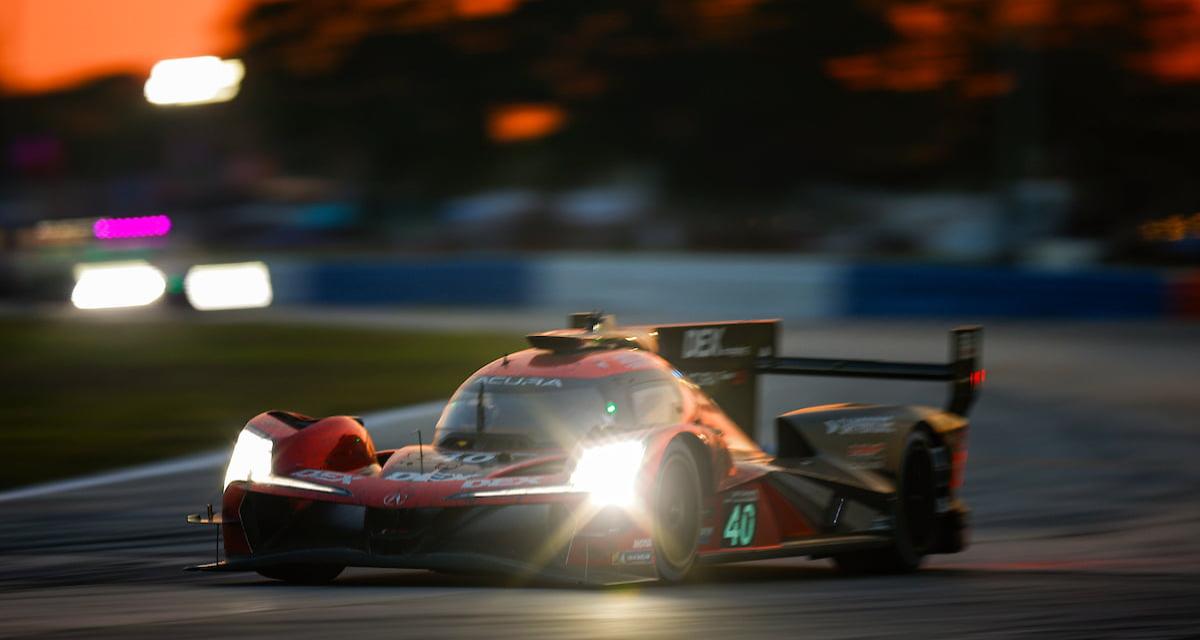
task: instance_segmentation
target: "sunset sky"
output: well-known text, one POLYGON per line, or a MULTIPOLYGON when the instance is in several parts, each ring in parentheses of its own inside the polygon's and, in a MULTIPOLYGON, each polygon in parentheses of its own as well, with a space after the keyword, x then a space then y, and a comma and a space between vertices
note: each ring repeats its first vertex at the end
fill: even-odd
POLYGON ((0 0, 0 86, 7 91, 30 93, 62 88, 103 74, 117 72, 147 73, 154 62, 163 58, 227 53, 237 46, 236 20, 250 0, 0 0))
MULTIPOLYGON (((1200 82, 1200 0, 1141 0, 1142 15, 1118 0, 1093 0, 1065 3, 1054 0, 977 0, 989 10, 976 12, 977 4, 934 0, 911 0, 876 4, 899 35, 898 41, 879 51, 865 51, 827 61, 826 72, 854 90, 927 91, 951 82, 961 82, 965 94, 978 97, 1007 93, 1014 87, 1013 79, 1001 73, 965 76, 956 52, 963 50, 967 39, 982 33, 1003 33, 1022 28, 1045 31, 1057 28, 1079 33, 1141 17, 1139 29, 1147 39, 1147 49, 1130 61, 1131 66, 1169 82, 1200 82)), ((254 0, 0 0, 0 91, 30 93, 64 88, 107 73, 147 73, 154 62, 162 58, 231 53, 238 45, 237 19, 254 0)), ((517 0, 455 0, 444 5, 461 17, 474 18, 510 12, 518 5, 517 0)), ((717 6, 749 12, 755 5, 754 0, 710 0, 699 7, 717 6)))

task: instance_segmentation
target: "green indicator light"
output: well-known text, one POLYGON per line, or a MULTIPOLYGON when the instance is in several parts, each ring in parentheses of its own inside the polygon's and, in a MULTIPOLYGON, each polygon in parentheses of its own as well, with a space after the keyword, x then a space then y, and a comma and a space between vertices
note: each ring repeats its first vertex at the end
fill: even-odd
POLYGON ((606 413, 610 415, 615 414, 617 410, 617 406, 615 402, 611 402, 611 401, 606 403, 606 413))

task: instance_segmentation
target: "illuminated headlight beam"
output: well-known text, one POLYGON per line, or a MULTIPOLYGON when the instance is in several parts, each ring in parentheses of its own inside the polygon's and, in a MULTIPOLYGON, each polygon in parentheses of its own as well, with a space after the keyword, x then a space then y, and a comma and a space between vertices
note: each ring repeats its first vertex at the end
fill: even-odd
POLYGON ((248 429, 243 429, 240 433, 234 447, 225 475, 223 488, 227 488, 232 482, 265 480, 271 476, 272 469, 273 441, 248 429))
POLYGON ((577 490, 589 493, 591 502, 597 506, 631 506, 635 498, 637 477, 640 470, 644 453, 644 445, 633 440, 600 445, 584 449, 570 479, 570 485, 577 490))
POLYGON ((162 271, 143 261, 87 264, 76 265, 76 283, 71 295, 72 304, 79 309, 100 309, 144 306, 153 303, 164 295, 166 288, 166 279, 162 271))
POLYGON ((255 308, 267 307, 272 303, 273 293, 268 266, 261 261, 230 264, 196 265, 189 269, 184 280, 185 294, 190 304, 196 309, 204 311, 255 308))
POLYGON ((298 479, 275 475, 272 468, 273 456, 273 441, 269 438, 259 434, 247 428, 241 431, 234 447, 224 478, 223 489, 227 489, 231 483, 241 481, 271 486, 275 486, 342 495, 349 495, 344 489, 305 481, 298 479))

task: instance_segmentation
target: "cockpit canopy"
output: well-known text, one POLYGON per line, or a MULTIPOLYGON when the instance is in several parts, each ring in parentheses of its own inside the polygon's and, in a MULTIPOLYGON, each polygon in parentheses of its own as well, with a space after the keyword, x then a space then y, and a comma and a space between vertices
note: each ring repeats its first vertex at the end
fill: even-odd
POLYGON ((476 375, 463 384, 450 400, 437 424, 435 442, 440 448, 485 451, 567 449, 583 438, 599 436, 605 433, 676 424, 681 420, 683 408, 680 380, 667 371, 651 369, 591 378, 485 375, 476 375))

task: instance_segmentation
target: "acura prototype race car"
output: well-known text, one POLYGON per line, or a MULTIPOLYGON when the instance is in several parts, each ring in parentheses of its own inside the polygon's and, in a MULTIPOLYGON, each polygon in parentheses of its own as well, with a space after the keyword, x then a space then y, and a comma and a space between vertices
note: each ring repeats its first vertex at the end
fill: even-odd
POLYGON ((647 580, 682 581, 700 565, 790 556, 833 559, 844 571, 901 572, 915 570, 927 554, 958 552, 965 547, 968 510, 959 496, 967 454, 965 416, 985 375, 979 367, 981 328, 956 328, 951 334, 949 363, 930 364, 779 356, 779 322, 774 320, 619 327, 610 315, 573 314, 568 328, 529 335, 530 348, 489 363, 465 381, 447 403, 428 443, 378 451, 360 419, 352 417, 313 418, 281 410, 253 417, 240 433, 227 468, 220 512, 188 516, 191 523, 219 526, 226 558, 191 568, 209 571, 255 571, 267 577, 302 583, 331 582, 346 566, 432 569, 446 572, 511 573, 602 584, 647 580), (785 374, 943 381, 950 389, 947 408, 835 404, 792 410, 775 418, 776 452, 768 454, 740 427, 756 424, 759 376, 785 374))

